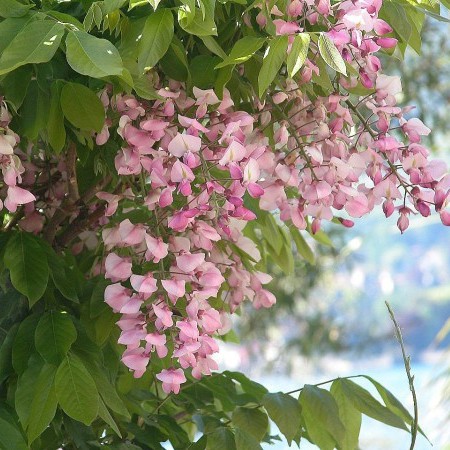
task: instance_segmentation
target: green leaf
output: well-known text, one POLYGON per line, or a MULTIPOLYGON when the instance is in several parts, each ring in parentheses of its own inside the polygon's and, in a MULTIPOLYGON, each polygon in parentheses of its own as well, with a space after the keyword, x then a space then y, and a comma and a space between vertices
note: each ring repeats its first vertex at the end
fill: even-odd
POLYGON ((91 89, 77 83, 66 83, 62 89, 61 94, 61 106, 65 117, 77 128, 84 130, 101 132, 105 119, 105 113, 104 108, 100 100, 91 89))
POLYGON ((262 385, 250 379, 243 374, 239 372, 229 371, 224 371, 223 374, 228 377, 239 382, 244 392, 253 396, 259 403, 268 392, 268 390, 262 385))
MULTIPOLYGON (((181 27, 187 32, 200 37, 207 36, 217 35, 217 28, 215 22, 214 23, 215 0, 204 0, 200 3, 204 6, 204 12, 198 8, 192 8, 188 10, 183 6, 178 9, 178 20, 181 27)), ((194 1, 191 5, 195 5, 194 1)))
POLYGON ((213 86, 218 72, 214 68, 220 59, 216 56, 206 55, 198 55, 192 59, 191 64, 189 68, 193 85, 202 89, 207 89, 213 86))
POLYGON ((337 403, 339 410, 339 417, 345 428, 345 434, 342 442, 342 446, 341 450, 355 450, 358 446, 358 442, 362 419, 362 415, 353 405, 342 390, 342 386, 339 379, 332 383, 330 391, 337 403))
POLYGON ((66 133, 64 123, 64 116, 61 107, 60 98, 62 86, 62 82, 56 81, 51 84, 51 96, 49 114, 47 125, 48 140, 51 146, 56 153, 59 154, 63 148, 66 140, 66 133))
POLYGON ((94 380, 100 395, 107 407, 118 414, 127 418, 128 419, 130 418, 130 414, 124 403, 117 393, 115 386, 110 382, 105 373, 99 366, 89 359, 82 361, 94 380))
POLYGON ((408 431, 403 419, 376 400, 368 391, 350 380, 346 379, 341 379, 340 381, 342 392, 352 403, 355 408, 365 415, 385 424, 408 431))
POLYGON ((347 73, 345 63, 340 53, 336 47, 333 42, 328 36, 324 34, 320 34, 318 41, 318 45, 320 53, 324 61, 334 70, 341 73, 346 77, 347 73))
POLYGON ((9 407, 5 404, 0 403, 0 448, 7 450, 28 450, 25 439, 22 433, 15 417, 9 411, 9 407))
POLYGON ((339 411, 338 406, 332 395, 326 390, 310 385, 305 385, 300 395, 299 400, 302 407, 302 413, 308 434, 312 441, 323 450, 333 450, 337 443, 340 448, 345 436, 345 429, 339 418, 339 411))
POLYGON ((293 225, 289 226, 289 230, 292 237, 296 245, 297 250, 300 255, 311 265, 315 265, 315 256, 313 252, 308 244, 298 229, 293 225))
POLYGON ((52 365, 44 364, 35 385, 35 393, 31 404, 29 422, 27 432, 28 440, 30 444, 39 436, 41 435, 53 419, 55 415, 57 406, 57 401, 54 383, 56 371, 56 367, 52 365))
POLYGON ((99 402, 99 409, 98 414, 114 431, 121 439, 123 437, 122 436, 117 424, 106 407, 102 399, 100 397, 99 402))
POLYGON ((49 271, 47 259, 45 253, 34 236, 29 233, 20 232, 14 235, 8 242, 5 252, 4 259, 5 265, 10 271, 11 282, 16 289, 28 298, 30 307, 31 307, 41 298, 45 291, 48 283, 49 271))
POLYGON ((48 95, 39 86, 37 80, 31 80, 23 103, 19 111, 20 116, 20 120, 18 123, 18 133, 27 137, 31 140, 36 140, 41 132, 45 130, 48 117, 49 108, 48 95))
POLYGON ((174 79, 178 81, 184 81, 188 80, 189 76, 189 68, 186 55, 184 46, 175 35, 172 42, 170 45, 168 50, 164 56, 160 61, 160 65, 162 70, 169 78, 174 79))
POLYGON ((173 16, 171 10, 167 9, 161 9, 152 14, 147 18, 139 45, 138 64, 139 71, 143 73, 146 68, 154 67, 167 51, 171 43, 174 33, 174 29, 173 16))
POLYGON ((317 85, 324 90, 325 94, 331 93, 333 90, 333 86, 331 83, 330 77, 327 71, 327 67, 325 63, 322 58, 316 58, 315 63, 319 69, 319 76, 313 70, 312 79, 314 85, 317 85))
POLYGON ((205 450, 207 442, 207 436, 203 435, 200 439, 188 447, 188 450, 205 450))
POLYGON ((83 31, 69 31, 66 41, 66 51, 67 61, 74 71, 95 78, 102 78, 113 75, 121 77, 124 70, 122 59, 116 47, 110 41, 93 36, 83 31))
POLYGON ((41 316, 42 315, 37 313, 26 317, 20 324, 15 337, 12 350, 12 362, 15 372, 20 375, 27 367, 30 356, 35 350, 34 337, 35 330, 41 316))
POLYGON ((257 37, 251 36, 246 36, 241 39, 235 43, 230 53, 221 63, 216 66, 216 68, 220 68, 229 65, 233 65, 242 63, 246 61, 252 57, 256 51, 260 49, 266 41, 266 38, 257 37))
POLYGON ((279 392, 277 393, 269 393, 264 396, 262 403, 269 415, 269 416, 277 426, 290 444, 300 429, 301 408, 297 400, 290 396, 290 395, 279 392))
POLYGON ((234 66, 231 65, 223 68, 219 69, 217 75, 214 85, 214 90, 219 99, 223 99, 223 91, 225 87, 232 77, 234 66))
POLYGON ((216 55, 222 58, 223 59, 227 58, 227 55, 222 48, 212 36, 208 35, 209 36, 201 36, 201 39, 207 48, 209 50, 216 55))
POLYGON ((207 438, 207 443, 206 450, 236 450, 234 435, 230 429, 225 427, 219 427, 209 434, 207 438))
POLYGON ((55 381, 56 395, 59 403, 66 414, 72 418, 89 426, 97 416, 99 407, 99 395, 94 381, 92 377, 86 369, 80 358, 75 355, 69 353, 65 358, 57 370, 55 381))
POLYGON ((233 425, 239 428, 246 433, 248 433, 260 442, 266 433, 268 426, 268 419, 267 415, 258 409, 251 408, 237 407, 233 412, 232 417, 232 421, 233 425))
POLYGON ((397 35, 403 42, 408 43, 412 31, 412 27, 408 20, 405 10, 403 6, 397 3, 392 1, 387 1, 389 2, 384 2, 380 11, 379 17, 387 21, 392 27, 397 35))
POLYGON ((14 339, 17 333, 18 327, 17 323, 10 328, 3 341, 0 347, 0 384, 13 372, 13 368, 11 362, 11 356, 14 339))
POLYGON ((329 237, 323 230, 320 230, 315 233, 310 232, 312 238, 323 245, 329 246, 330 247, 334 247, 333 243, 329 237))
POLYGON ((21 17, 27 14, 27 13, 34 5, 31 4, 27 5, 20 3, 16 0, 1 0, 0 5, 0 17, 9 18, 21 17))
POLYGON ((263 94, 275 78, 286 58, 286 55, 288 43, 288 36, 276 36, 271 42, 266 52, 258 79, 258 87, 259 95, 261 98, 263 94))
POLYGON ((28 65, 29 66, 23 66, 8 74, 2 81, 2 91, 4 92, 7 102, 13 106, 16 111, 20 108, 26 96, 32 75, 32 66, 28 65))
POLYGON ((104 14, 108 14, 117 10, 121 8, 126 4, 128 0, 105 0, 101 3, 101 7, 104 14))
POLYGON ((156 10, 157 8, 161 1, 162 0, 148 0, 148 1, 151 5, 156 12, 156 10))
POLYGON ((248 433, 236 427, 235 432, 235 438, 236 450, 262 450, 262 447, 252 434, 248 434, 248 433))
POLYGON ((17 383, 17 387, 14 400, 16 412, 23 429, 25 429, 28 425, 30 417, 30 409, 35 390, 35 384, 43 365, 42 359, 35 354, 36 358, 31 358, 27 368, 18 379, 17 383))
POLYGON ((79 304, 79 300, 76 288, 76 284, 77 282, 73 270, 69 269, 66 263, 62 257, 56 254, 50 245, 44 247, 47 253, 48 262, 50 271, 50 275, 56 287, 66 299, 79 304))
MULTIPOLYGON (((413 418, 406 408, 403 405, 390 391, 375 380, 371 376, 364 375, 363 377, 369 380, 374 386, 377 390, 386 406, 390 410, 395 414, 403 419, 407 423, 411 425, 413 418)), ((428 438, 419 426, 419 431, 427 440, 428 438)))
POLYGON ((9 18, 4 20, 0 22, 0 35, 2 38, 0 41, 0 54, 4 51, 21 31, 30 21, 30 16, 19 18, 9 18))
POLYGON ((20 31, 5 49, 0 58, 0 75, 7 73, 21 66, 31 63, 42 63, 51 60, 58 48, 65 31, 64 26, 60 23, 52 21, 43 20, 29 23, 20 31))
POLYGON ((310 35, 307 33, 300 33, 295 36, 294 41, 292 45, 291 51, 287 58, 287 68, 289 77, 293 77, 302 67, 306 60, 309 48, 310 40, 310 35))
POLYGON ((77 337, 77 332, 70 316, 66 313, 55 311, 49 311, 42 316, 37 326, 35 333, 35 342, 36 348, 46 362, 57 365, 62 361, 67 354, 71 346, 77 337))

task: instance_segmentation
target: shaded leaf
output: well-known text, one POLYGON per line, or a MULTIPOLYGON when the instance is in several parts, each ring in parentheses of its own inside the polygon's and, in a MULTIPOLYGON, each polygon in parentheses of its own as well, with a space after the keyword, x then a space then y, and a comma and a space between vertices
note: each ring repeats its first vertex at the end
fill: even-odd
POLYGON ((91 89, 77 83, 66 83, 62 89, 61 94, 61 107, 66 118, 77 128, 84 130, 95 131, 100 132, 103 126, 105 119, 105 114, 103 106, 100 100, 91 89))
POLYGON ((225 427, 220 427, 211 432, 207 437, 207 443, 206 450, 236 450, 234 435, 230 429, 225 427))
POLYGON ((51 84, 51 96, 49 114, 47 125, 48 140, 51 146, 56 153, 59 154, 63 148, 66 141, 66 133, 64 123, 64 116, 61 107, 60 99, 61 91, 63 84, 57 81, 51 84))
POLYGON ((122 435, 119 429, 117 424, 114 420, 104 403, 102 399, 100 397, 99 402, 99 407, 98 414, 114 431, 121 439, 122 435))
POLYGON ((16 373, 21 374, 27 367, 30 356, 35 350, 34 336, 36 327, 42 315, 37 313, 26 317, 20 324, 14 340, 12 351, 12 363, 16 373))
POLYGON ((285 62, 288 43, 288 36, 284 35, 275 37, 271 42, 265 54, 260 72, 258 76, 258 89, 259 95, 261 98, 263 94, 273 81, 278 73, 284 61, 285 62))
POLYGON ((220 68, 229 65, 233 65, 242 63, 246 61, 252 57, 254 53, 260 49, 266 41, 267 38, 250 36, 246 36, 241 39, 235 43, 231 51, 229 56, 225 57, 223 61, 216 66, 216 68, 220 68))
POLYGON ((9 412, 9 408, 6 404, 0 403, 0 448, 7 450, 28 450, 25 439, 22 433, 15 417, 9 412))
POLYGON ((30 415, 27 432, 28 440, 30 444, 39 436, 41 435, 53 419, 55 415, 57 406, 57 401, 54 382, 56 371, 56 367, 45 363, 35 384, 35 393, 31 404, 30 415))
POLYGON ((110 41, 93 36, 83 31, 69 31, 66 41, 66 49, 67 61, 73 70, 81 74, 96 78, 103 78, 111 75, 122 76, 124 69, 123 63, 120 55, 117 49, 110 41))
POLYGON ((0 17, 8 18, 21 17, 25 15, 34 5, 30 4, 29 5, 23 4, 15 0, 2 0, 0 3, 0 17))
POLYGON ((408 431, 403 419, 376 400, 368 391, 350 380, 346 379, 340 379, 341 389, 344 395, 347 396, 357 410, 366 415, 378 421, 394 427, 408 431))
POLYGON ((300 395, 299 400, 302 407, 302 413, 308 434, 312 441, 323 450, 333 450, 337 444, 341 447, 345 436, 345 429, 339 418, 339 411, 338 406, 332 395, 326 390, 310 385, 305 385, 300 395))
POLYGON ((92 377, 86 369, 79 357, 69 353, 62 362, 57 371, 55 381, 56 395, 59 403, 66 414, 72 418, 85 424, 90 425, 97 415, 99 407, 99 395, 94 381, 92 377))
POLYGON ((338 380, 332 383, 330 391, 335 399, 339 409, 339 417, 345 428, 345 434, 342 443, 342 450, 355 450, 358 446, 358 442, 362 419, 362 415, 353 405, 351 401, 347 398, 342 389, 342 387, 338 380))
POLYGON ((69 315, 65 313, 56 311, 49 311, 42 316, 37 326, 35 333, 35 342, 36 348, 46 362, 57 365, 62 361, 68 352, 71 346, 78 336, 74 325, 69 315))
POLYGON ((17 34, 3 52, 0 58, 0 74, 4 74, 26 64, 47 62, 53 57, 59 46, 62 36, 64 35, 65 29, 61 23, 43 20, 29 23, 17 34))
POLYGON ((28 426, 30 415, 30 410, 35 390, 35 383, 40 373, 43 363, 41 359, 38 357, 30 359, 30 363, 26 369, 18 379, 17 384, 14 401, 16 413, 24 430, 28 426))
POLYGON ((235 438, 236 450, 262 450, 262 447, 252 434, 249 434, 241 429, 237 428, 235 430, 235 438))
POLYGON ((235 427, 240 428, 244 432, 249 434, 259 441, 263 438, 266 433, 268 426, 268 419, 267 415, 258 409, 254 408, 250 408, 238 407, 233 411, 232 418, 232 422, 235 427))
POLYGON ((167 51, 174 35, 174 25, 172 12, 168 9, 160 9, 148 17, 145 23, 141 39, 139 43, 138 66, 141 73, 147 68, 154 67, 167 51))
POLYGON ((41 297, 45 291, 48 283, 49 271, 47 259, 45 253, 35 238, 29 233, 20 232, 11 237, 6 248, 4 258, 5 265, 10 271, 11 282, 16 289, 27 297, 31 308, 41 297))
POLYGON ((262 403, 271 418, 286 438, 289 444, 290 444, 300 429, 301 408, 297 400, 290 396, 290 395, 279 392, 277 393, 268 393, 263 398, 262 403))

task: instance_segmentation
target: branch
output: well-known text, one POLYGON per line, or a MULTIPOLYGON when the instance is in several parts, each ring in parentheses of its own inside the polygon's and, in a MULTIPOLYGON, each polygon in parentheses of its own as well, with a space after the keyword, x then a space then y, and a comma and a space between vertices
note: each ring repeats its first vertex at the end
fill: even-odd
MULTIPOLYGON (((378 137, 378 134, 367 124, 366 120, 358 109, 350 100, 346 100, 345 102, 348 106, 354 113, 362 123, 363 127, 370 135, 374 140, 378 137)), ((413 195, 409 191, 404 181, 400 176, 395 166, 389 159, 384 152, 380 152, 382 156, 388 164, 392 172, 396 177, 399 181, 401 185, 405 190, 408 194, 413 195)))
POLYGON ((70 143, 68 147, 66 158, 67 186, 67 194, 60 206, 55 211, 44 230, 43 235, 45 240, 50 244, 52 244, 55 238, 58 228, 62 223, 73 211, 75 204, 79 200, 79 196, 76 173, 76 158, 77 160, 76 146, 74 143, 70 143))
POLYGON ((405 368, 413 401, 414 409, 414 416, 413 420, 411 424, 411 441, 410 450, 414 449, 415 444, 418 431, 418 407, 417 398, 414 385, 414 377, 411 373, 410 358, 411 357, 406 355, 404 344, 400 327, 388 302, 384 301, 389 312, 390 316, 395 328, 395 334, 398 341, 400 345, 405 368))
MULTIPOLYGON (((57 239, 58 247, 64 248, 83 231, 88 228, 96 222, 104 215, 106 209, 105 205, 101 205, 90 214, 88 215, 81 213, 78 216, 64 231, 57 239)), ((97 192, 105 188, 112 180, 112 176, 108 175, 98 184, 87 190, 77 202, 76 204, 78 207, 82 207, 94 197, 97 192)))

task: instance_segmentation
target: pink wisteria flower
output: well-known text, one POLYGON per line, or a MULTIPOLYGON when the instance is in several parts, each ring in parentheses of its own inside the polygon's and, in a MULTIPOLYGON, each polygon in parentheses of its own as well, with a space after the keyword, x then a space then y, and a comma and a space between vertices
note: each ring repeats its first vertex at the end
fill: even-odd
MULTIPOLYGON (((450 177, 444 163, 431 161, 421 139, 431 131, 418 118, 410 118, 411 109, 398 107, 397 100, 402 90, 400 78, 383 74, 378 50, 396 46, 390 25, 378 17, 381 5, 380 0, 346 1, 333 5, 327 0, 293 0, 283 7, 258 5, 257 23, 270 35, 287 35, 289 53, 298 34, 305 30, 305 21, 323 30, 351 69, 346 76, 337 75, 330 95, 310 96, 311 83, 324 70, 311 51, 295 77, 279 81, 276 91, 255 100, 243 112, 224 88, 222 100, 213 89, 193 88, 190 95, 184 83, 176 81, 157 82, 158 100, 141 100, 133 95, 101 94, 108 117, 119 117, 116 123, 109 122, 97 137, 101 143, 115 132, 123 141, 114 161, 117 174, 123 182, 123 189, 113 193, 99 192, 96 196, 104 202, 104 215, 99 222, 107 255, 104 262, 105 276, 113 283, 105 289, 105 301, 120 317, 117 323, 121 331, 119 342, 124 346, 123 363, 139 378, 150 365, 150 358, 161 358, 167 368, 157 375, 166 393, 178 393, 187 372, 197 379, 219 368, 213 356, 220 350, 216 338, 231 329, 231 317, 247 300, 256 308, 270 308, 277 299, 266 287, 272 278, 260 270, 263 261, 256 237, 260 232, 258 220, 251 229, 248 223, 265 215, 285 231, 293 228, 317 234, 327 220, 351 227, 359 219, 379 207, 387 217, 397 215, 397 226, 402 233, 408 228, 411 215, 429 216, 435 209, 444 225, 450 225, 450 177), (372 90, 359 99, 350 93, 361 85, 372 90), (366 112, 371 121, 361 121, 366 112)), ((0 134, 0 152, 4 177, 13 187, 19 183, 24 170, 19 160, 11 163, 16 146, 14 134, 0 134)), ((246 77, 246 66, 238 70, 246 77)))
POLYGON ((180 385, 186 382, 186 378, 182 369, 178 368, 179 369, 170 368, 172 369, 165 369, 155 376, 162 382, 162 387, 165 393, 169 394, 169 393, 173 392, 176 394, 178 394, 180 390, 180 385))

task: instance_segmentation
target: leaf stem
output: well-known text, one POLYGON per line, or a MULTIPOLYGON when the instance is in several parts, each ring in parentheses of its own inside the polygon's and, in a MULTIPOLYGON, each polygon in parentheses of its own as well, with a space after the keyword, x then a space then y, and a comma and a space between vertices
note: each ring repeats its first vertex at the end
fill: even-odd
POLYGON ((413 401, 414 412, 414 416, 413 420, 411 424, 411 441, 410 450, 414 449, 418 431, 418 405, 416 393, 414 385, 414 377, 411 373, 410 356, 407 357, 400 327, 391 308, 389 303, 386 300, 385 303, 395 328, 395 334, 398 341, 400 345, 405 368, 413 401))

